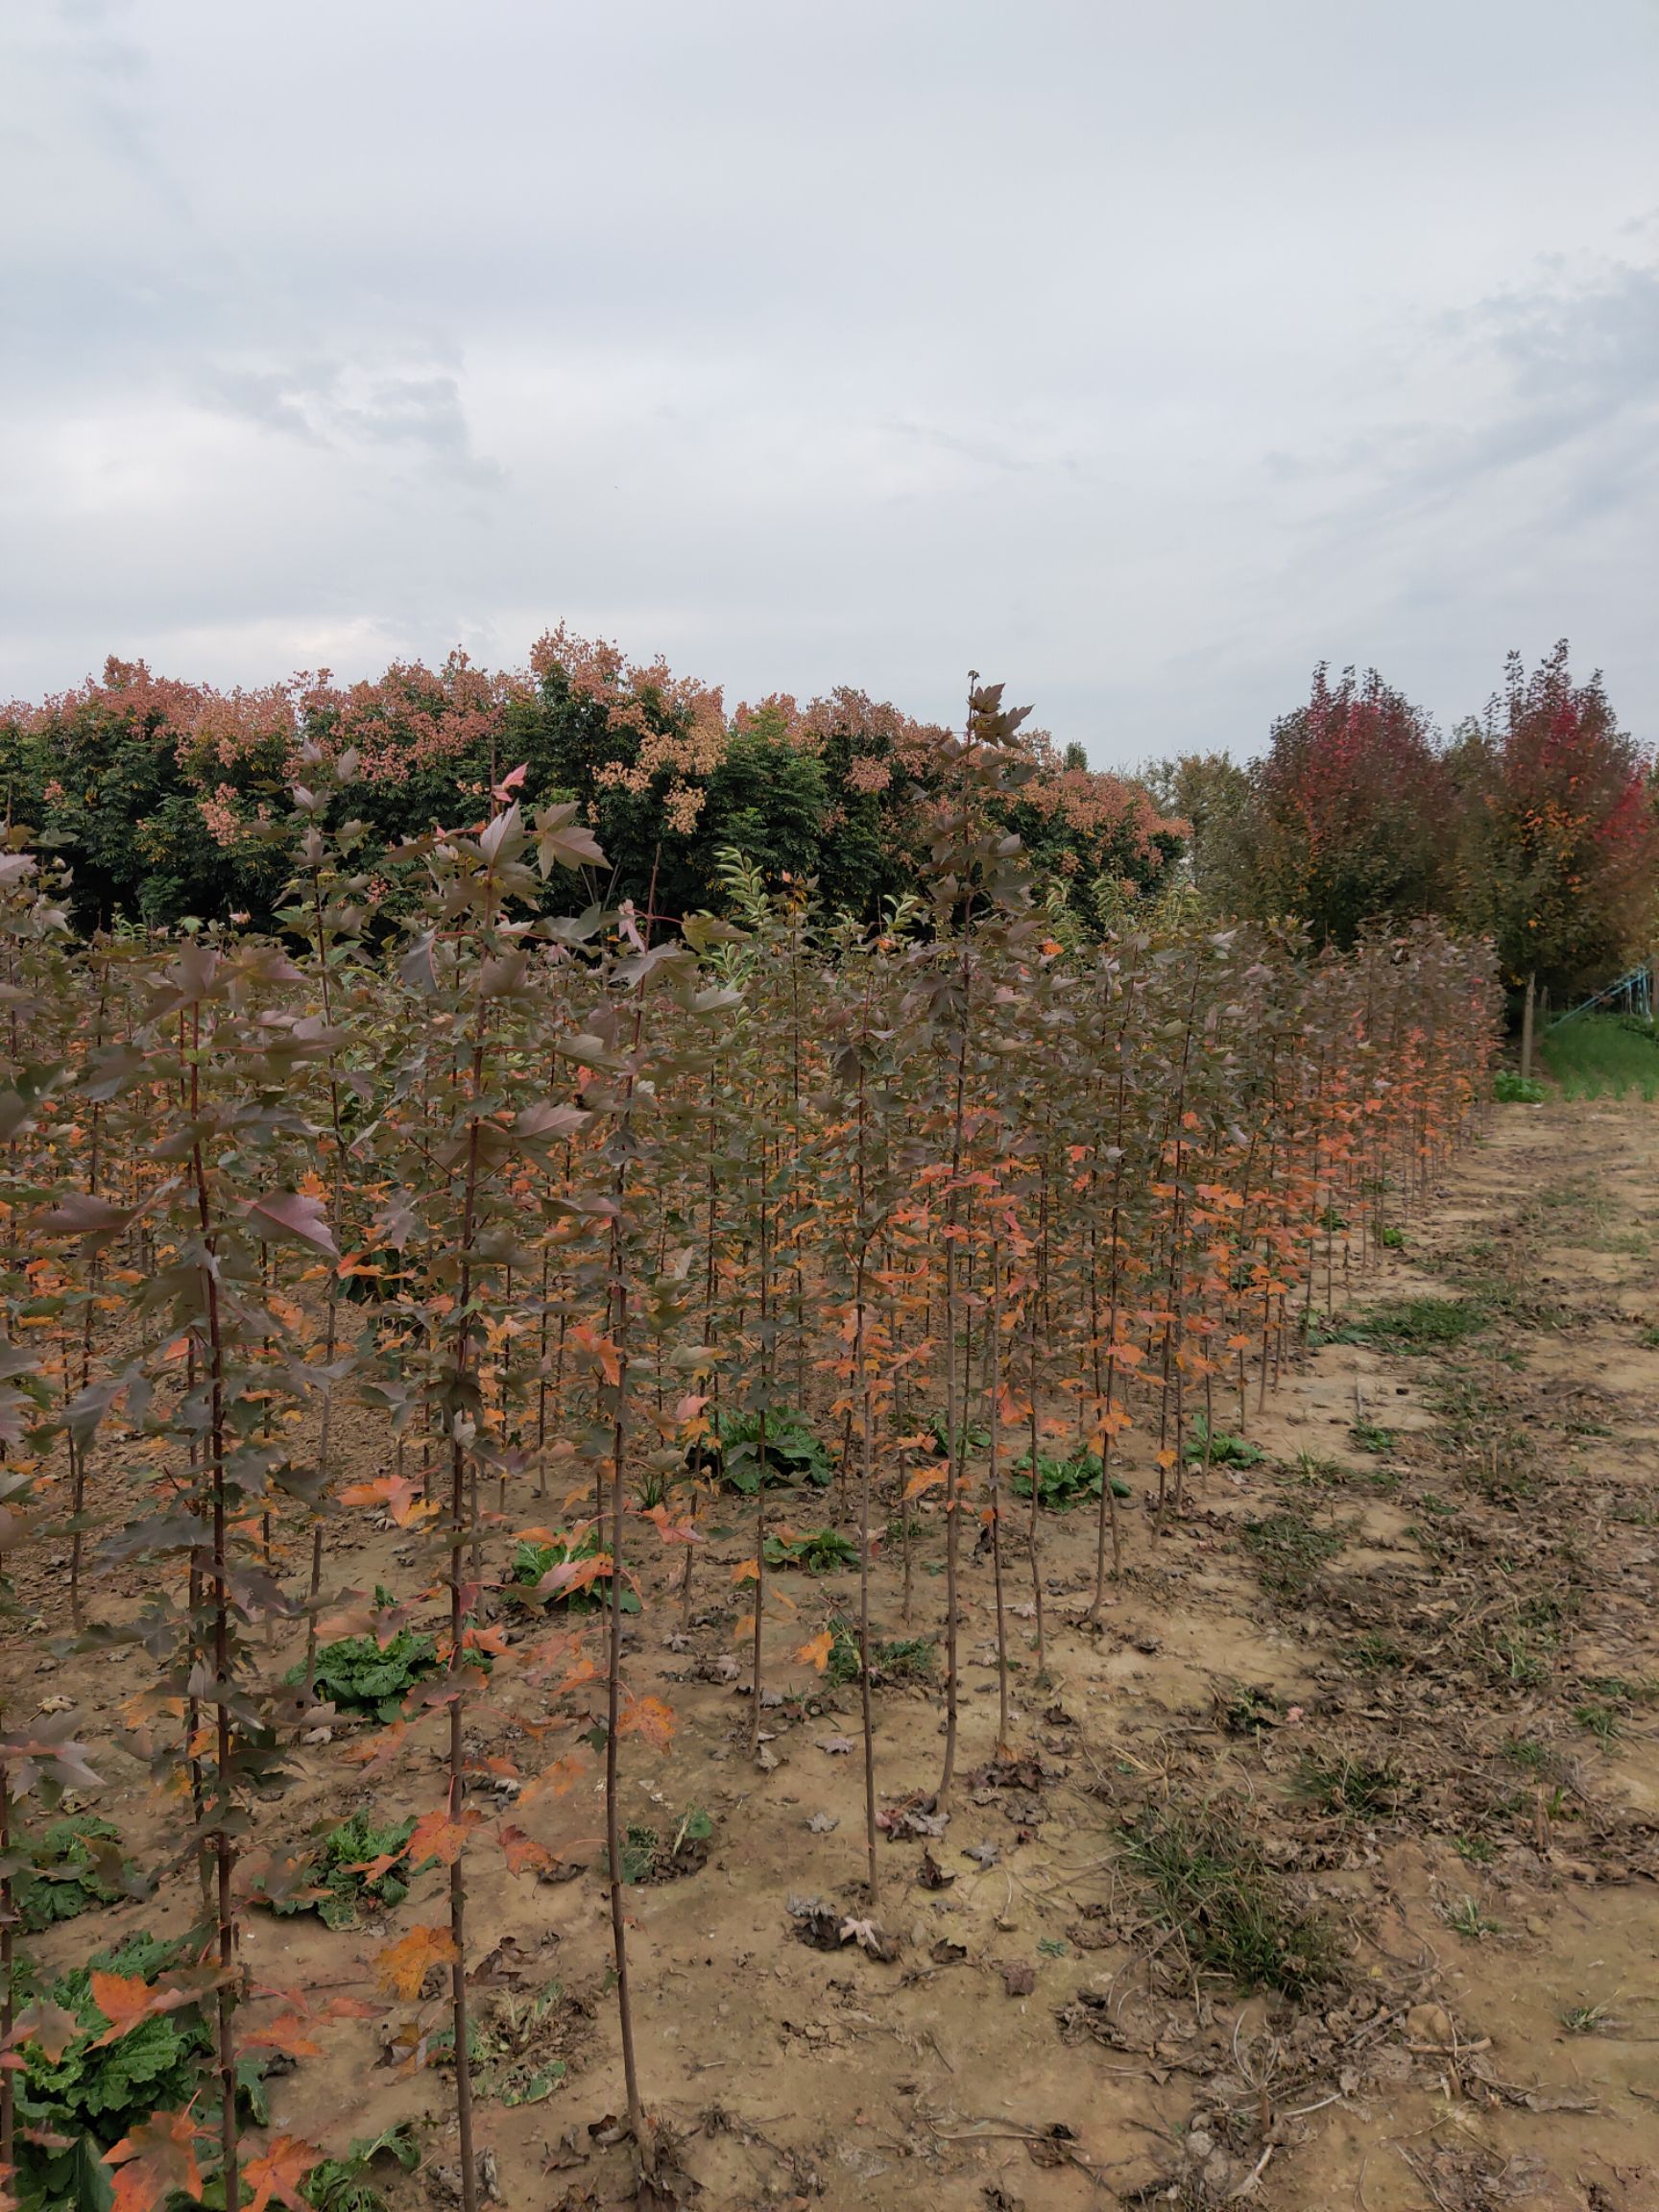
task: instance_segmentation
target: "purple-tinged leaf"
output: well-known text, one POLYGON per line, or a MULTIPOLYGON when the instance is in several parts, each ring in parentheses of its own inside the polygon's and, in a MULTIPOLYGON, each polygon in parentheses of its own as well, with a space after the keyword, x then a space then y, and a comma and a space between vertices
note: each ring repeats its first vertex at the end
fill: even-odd
POLYGON ((326 1220, 324 1201, 304 1194, 277 1192, 245 1202, 241 1211, 262 1239, 298 1241, 331 1258, 339 1258, 338 1249, 326 1220))

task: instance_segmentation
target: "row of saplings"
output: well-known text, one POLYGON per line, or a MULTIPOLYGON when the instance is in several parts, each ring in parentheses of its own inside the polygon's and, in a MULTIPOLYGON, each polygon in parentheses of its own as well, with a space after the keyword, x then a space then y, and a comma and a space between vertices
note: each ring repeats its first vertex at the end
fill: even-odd
MULTIPOLYGON (((105 2159, 147 2116, 187 2106, 204 2132, 217 2125, 211 2027, 202 2007, 189 2003, 121 2027, 119 1988, 151 1985, 185 1963, 186 1938, 164 1940, 140 1931, 55 1977, 20 1952, 12 1961, 12 2004, 57 2025, 24 2043, 14 2080, 18 2137, 13 2186, 23 2212, 105 2212, 117 2203, 121 2170, 105 2159)), ((249 1872, 249 1901, 282 1915, 311 1912, 335 1931, 396 1909, 438 1860, 412 1855, 416 1818, 380 1824, 363 1809, 316 1830, 288 1857, 262 1857, 249 1872)), ((35 1936, 96 1908, 141 1901, 154 1887, 122 1850, 118 1830, 69 1796, 12 1861, 15 1928, 35 1936)), ((315 1698, 345 1716, 389 1724, 402 1714, 411 1692, 443 1671, 438 1640, 404 1623, 385 1636, 371 1632, 322 1645, 311 1661, 315 1698)), ((751 1496, 761 1484, 826 1490, 834 1479, 832 1457, 803 1413, 775 1407, 762 1430, 756 1414, 728 1415, 700 1446, 694 1473, 751 1496)), ((610 1573, 597 1523, 564 1530, 529 1529, 518 1536, 500 1593, 506 1604, 589 1613, 610 1604, 610 1573)), ((420 2163, 416 2130, 404 2125, 312 2165, 294 2179, 298 2199, 316 2212, 385 2212, 375 2176, 420 2163)), ((485 2091, 503 2104, 539 2103, 559 2088, 565 2064, 538 2053, 538 2031, 565 2001, 555 1982, 529 1998, 499 2052, 481 2024, 473 2055, 485 2091)), ((663 1830, 635 1825, 624 1839, 623 1872, 630 1883, 651 1883, 696 1871, 708 1858, 711 1817, 693 1804, 663 1830)), ((823 1575, 856 1567, 857 1548, 835 1528, 825 1527, 769 1535, 767 1565, 823 1575)), ((1096 1455, 1037 1458, 1038 1502, 1058 1511, 1100 1495, 1104 1470, 1096 1455)), ((269 2079, 295 2062, 279 2052, 250 2050, 238 2066, 244 2119, 265 2125, 269 2079)), ((934 1653, 926 1639, 873 1644, 872 1671, 890 1680, 925 1677, 934 1653)), ((830 1620, 826 1680, 839 1686, 856 1679, 859 1662, 854 1623, 838 1613, 830 1620)), ((1010 1487, 1031 1497, 1030 1454, 1013 1462, 1010 1487)), ((210 2175, 197 2194, 174 2200, 213 2208, 215 2182, 210 2175)), ((621 1610, 639 1611, 637 1592, 623 1588, 621 1610)), ((1218 1434, 1208 1448, 1252 1450, 1218 1434)), ((393 1595, 377 1588, 376 1608, 391 1611, 393 1595)), ((442 2062, 442 2030, 425 2056, 442 2062)), ((987 1441, 975 1431, 965 1439, 971 1450, 987 1441)))

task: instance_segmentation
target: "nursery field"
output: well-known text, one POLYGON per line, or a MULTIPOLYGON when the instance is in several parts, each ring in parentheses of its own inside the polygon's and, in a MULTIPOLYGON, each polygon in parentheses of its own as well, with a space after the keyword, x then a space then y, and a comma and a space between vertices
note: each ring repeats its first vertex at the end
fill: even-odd
MULTIPOLYGON (((23 2206, 828 2204, 1063 2207, 1099 2202, 1646 2206, 1658 2086, 1646 2063, 1659 1813, 1650 1734, 1655 1345, 1651 1119, 1636 1102, 1494 1108, 1495 990, 1483 955, 1427 929, 1318 958, 1274 933, 1166 928, 1079 946, 1027 906, 1011 843, 964 813, 941 826, 936 884, 865 932, 731 867, 726 912, 663 929, 645 912, 546 914, 542 888, 597 861, 570 806, 522 813, 503 785, 479 825, 399 853, 393 880, 352 875, 347 762, 317 761, 283 939, 70 937, 45 863, 7 859, 5 1570, 0 2132, 23 2206)), ((997 772, 994 696, 969 760, 997 772)))

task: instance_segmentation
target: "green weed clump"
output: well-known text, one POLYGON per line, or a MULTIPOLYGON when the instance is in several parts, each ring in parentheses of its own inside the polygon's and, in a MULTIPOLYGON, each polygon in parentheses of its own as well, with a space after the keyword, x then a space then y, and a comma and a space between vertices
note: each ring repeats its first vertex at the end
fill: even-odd
POLYGON ((1595 1736, 1604 1747, 1610 1747, 1622 1734, 1620 1712, 1613 1704, 1597 1699, 1584 1701, 1574 1708, 1574 1718, 1577 1724, 1595 1736))
POLYGON ((834 1529, 823 1528, 793 1536, 781 1532, 768 1534, 764 1543, 765 1565, 779 1569, 795 1569, 816 1575, 837 1572, 857 1566, 859 1555, 856 1544, 834 1529))
POLYGON ((1350 1441, 1355 1449, 1371 1455, 1385 1455, 1396 1450, 1398 1439, 1396 1432, 1362 1417, 1350 1427, 1350 1441))
MULTIPOLYGON (((316 1695, 345 1712, 372 1713, 383 1724, 397 1719, 409 1690, 440 1670, 436 1640, 403 1626, 383 1647, 374 1636, 349 1637, 322 1647, 316 1654, 313 1681, 316 1695)), ((294 1670, 292 1679, 298 1679, 301 1671, 294 1670)))
MULTIPOLYGON (((872 1684, 920 1681, 930 1677, 937 1654, 934 1640, 922 1638, 888 1640, 871 1639, 872 1684)), ((858 1680, 859 1655, 855 1624, 843 1616, 834 1616, 829 1623, 832 1640, 825 1671, 826 1681, 840 1688, 858 1680)))
POLYGON ((695 1804, 688 1806, 674 1828, 665 1832, 642 1823, 628 1826, 621 1854, 623 1879, 633 1886, 661 1883, 698 1870, 707 1861, 714 1824, 708 1811, 695 1804))
POLYGON ((1545 1096, 1545 1086, 1535 1078, 1524 1076, 1516 1070, 1501 1068, 1494 1072, 1493 1094, 1496 1101, 1506 1103, 1540 1104, 1545 1096))
POLYGON ((1546 1774, 1552 1764, 1551 1754, 1547 1746, 1536 1739, 1526 1737, 1512 1737, 1503 1746, 1503 1755, 1507 1762, 1525 1774, 1535 1776, 1546 1774))
POLYGON ((1328 1924, 1301 1908, 1283 1879, 1240 1830, 1235 1815, 1221 1809, 1167 1806, 1144 1813, 1130 1834, 1128 1853, 1132 1866, 1151 1887, 1160 1921, 1179 1931, 1194 1962, 1228 1977, 1242 1989, 1266 1987, 1296 1998, 1336 1978, 1335 1943, 1328 1924))
POLYGON ((1211 1431, 1201 1415, 1193 1424, 1186 1447, 1186 1456, 1189 1461, 1247 1468, 1262 1464, 1267 1455, 1262 1448, 1232 1432, 1222 1430, 1211 1431))
MULTIPOLYGON (((486 2017, 469 2021, 468 2056, 476 2090, 482 2098, 509 2108, 542 2103, 561 2087, 568 2073, 567 2059, 558 2055, 573 2008, 561 1982, 553 1981, 536 1993, 500 1992, 486 2017)), ((427 2045, 435 2063, 453 2069, 455 2050, 454 2027, 448 2025, 434 2032, 427 2045)))
POLYGON ((1281 1716, 1280 1699, 1267 1687, 1238 1682, 1226 1692, 1217 1694, 1217 1712, 1222 1725, 1229 1734, 1259 1739, 1263 1731, 1278 1724, 1281 1716))
MULTIPOLYGON (((990 1442, 990 1431, 976 1421, 959 1423, 956 1433, 956 1455, 959 1460, 988 1449, 990 1442)), ((926 1417, 926 1426, 940 1457, 950 1456, 950 1433, 946 1417, 942 1412, 933 1412, 926 1417)))
MULTIPOLYGON (((1068 1457, 1054 1457, 1039 1454, 1037 1461, 1038 1500, 1043 1508, 1065 1512, 1087 1500, 1101 1498, 1104 1466, 1098 1455, 1087 1452, 1068 1457)), ((1010 1484, 1017 1495, 1028 1499, 1032 1493, 1031 1455, 1029 1450, 1014 1462, 1010 1484)), ((1114 1494, 1123 1499, 1132 1495, 1128 1485, 1116 1477, 1112 1479, 1114 1494)))
POLYGON ((1362 1819, 1376 1819, 1394 1810, 1401 1796, 1402 1777, 1392 1762, 1378 1763, 1348 1756, 1326 1758, 1310 1751, 1301 1760, 1294 1782, 1299 1795, 1330 1812, 1347 1814, 1362 1819))
MULTIPOLYGON (((21 2212, 58 2212, 59 2207, 107 2207, 112 2200, 104 2153, 152 2113, 175 2111, 204 2096, 214 2049, 213 2031, 195 2003, 142 2018, 121 2034, 106 2040, 113 2024, 91 1994, 94 1973, 151 1984, 184 1960, 185 1945, 140 1933, 57 1978, 43 1992, 48 2001, 72 2016, 77 2031, 54 2059, 35 2038, 20 2047, 21 2066, 13 2078, 19 2134, 17 2195, 21 2212)), ((237 2066, 238 2103, 261 2125, 268 2117, 262 2088, 263 2057, 250 2054, 237 2066)))
POLYGON ((13 1903, 21 1927, 33 1934, 70 1919, 98 1905, 111 1903, 132 1892, 133 1868, 120 1854, 120 1830, 100 1816, 86 1814, 66 1816, 48 1824, 30 1844, 25 1863, 13 1876, 13 1903))
POLYGON ((377 1827, 369 1813, 360 1811, 320 1836, 320 1847, 292 1863, 285 1871, 290 1878, 281 1888, 256 1883, 252 1891, 254 1900, 286 1916, 313 1910, 330 1930, 355 1928, 360 1906, 393 1909, 406 1898, 413 1875, 421 1869, 411 1864, 406 1848, 416 1825, 414 1818, 377 1827))
POLYGON ((1448 1926, 1467 1939, 1478 1940, 1484 1936, 1501 1933, 1503 1924, 1487 1915, 1473 1897, 1467 1895, 1443 1909, 1442 1916, 1448 1926))
MULTIPOLYGON (((519 1540, 510 1565, 508 1583, 511 1594, 522 1599, 532 1598, 545 1605, 559 1604, 571 1614, 609 1609, 613 1582, 608 1552, 597 1525, 591 1525, 575 1536, 556 1535, 544 1539, 531 1536, 519 1540), (541 1587, 549 1575, 559 1575, 561 1581, 544 1593, 541 1587)), ((625 1580, 619 1600, 622 1613, 638 1614, 642 1605, 637 1591, 625 1580)))
POLYGON ((1320 1491, 1343 1483, 1347 1479, 1348 1471, 1340 1461, 1304 1450, 1298 1453, 1286 1471, 1290 1480, 1300 1487, 1320 1491))
POLYGON ((1511 1626, 1492 1631, 1486 1648, 1487 1663, 1493 1672, 1515 1688, 1537 1689, 1547 1684, 1553 1670, 1553 1654, 1559 1640, 1549 1625, 1521 1620, 1511 1626))
POLYGON ((1472 1300, 1420 1297, 1380 1306, 1364 1316, 1347 1323, 1337 1334, 1340 1341, 1370 1344, 1384 1350, 1411 1353, 1434 1351, 1454 1347, 1488 1326, 1488 1315, 1483 1306, 1472 1300))
POLYGON ((745 1495, 754 1496, 764 1482, 768 1488, 804 1481, 825 1488, 832 1481, 833 1470, 827 1448, 799 1410, 774 1407, 763 1417, 757 1412, 742 1412, 719 1417, 712 1452, 724 1483, 745 1495))
POLYGON ((1322 1566, 1341 1552, 1344 1541, 1335 1531, 1318 1527, 1297 1512, 1286 1511, 1245 1524, 1240 1540, 1256 1559, 1258 1575, 1264 1588, 1275 1597, 1293 1599, 1304 1595, 1322 1566))
POLYGON ((1647 1702, 1659 1695, 1659 1684, 1649 1678, 1633 1680, 1620 1676, 1585 1677, 1584 1687, 1598 1697, 1623 1703, 1647 1702))
POLYGON ((388 2159, 406 2172, 413 2172, 420 2163, 420 2153, 411 2124, 400 2123, 377 2136, 353 2140, 345 2157, 324 2159, 306 2173, 300 2183, 300 2196, 314 2212, 389 2212, 388 2200, 372 2180, 378 2160, 388 2159))

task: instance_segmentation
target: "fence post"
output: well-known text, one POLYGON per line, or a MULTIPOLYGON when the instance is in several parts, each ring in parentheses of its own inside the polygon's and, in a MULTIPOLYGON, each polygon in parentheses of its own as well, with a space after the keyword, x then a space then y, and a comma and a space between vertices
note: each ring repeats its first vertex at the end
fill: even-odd
POLYGON ((1524 1004, 1521 1051, 1521 1073, 1524 1079, 1531 1076, 1532 1069, 1535 1019, 1536 980, 1535 972, 1530 972, 1527 976, 1524 1004))

